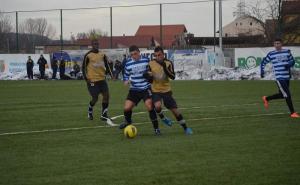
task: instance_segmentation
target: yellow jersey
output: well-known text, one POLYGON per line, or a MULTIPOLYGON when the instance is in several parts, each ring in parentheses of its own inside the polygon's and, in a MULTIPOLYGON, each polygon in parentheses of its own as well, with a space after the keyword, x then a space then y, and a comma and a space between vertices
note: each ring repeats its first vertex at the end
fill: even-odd
POLYGON ((159 93, 163 93, 171 91, 171 88, 170 79, 173 79, 174 81, 175 77, 174 68, 172 62, 166 59, 165 58, 163 62, 159 62, 155 60, 151 60, 149 63, 149 70, 151 73, 153 77, 153 81, 151 85, 151 88, 154 93, 156 92, 159 93))
POLYGON ((108 69, 111 75, 111 71, 109 68, 106 56, 105 54, 98 51, 90 51, 85 55, 84 60, 82 66, 83 75, 86 80, 90 82, 94 82, 102 80, 105 80, 106 76, 106 69, 108 69))

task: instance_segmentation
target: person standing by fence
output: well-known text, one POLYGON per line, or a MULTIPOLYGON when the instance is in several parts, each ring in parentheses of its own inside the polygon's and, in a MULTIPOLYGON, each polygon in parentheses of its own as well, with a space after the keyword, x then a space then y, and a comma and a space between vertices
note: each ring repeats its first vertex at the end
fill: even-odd
POLYGON ((39 66, 40 75, 40 79, 45 79, 45 70, 47 62, 47 60, 42 56, 44 55, 40 55, 40 57, 37 63, 39 66))
POLYGON ((31 56, 28 56, 28 59, 26 63, 27 73, 28 79, 33 79, 33 72, 34 62, 31 58, 31 56))

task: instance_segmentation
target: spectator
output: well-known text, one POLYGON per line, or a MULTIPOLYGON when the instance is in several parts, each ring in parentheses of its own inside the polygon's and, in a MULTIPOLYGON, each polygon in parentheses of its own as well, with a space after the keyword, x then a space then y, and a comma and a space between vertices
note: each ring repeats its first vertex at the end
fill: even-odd
POLYGON ((28 56, 28 59, 26 63, 27 71, 28 80, 29 79, 33 79, 33 69, 34 63, 32 59, 31 60, 31 56, 28 56))
POLYGON ((118 60, 115 61, 114 70, 114 75, 115 79, 118 79, 120 72, 123 70, 122 63, 118 60))
POLYGON ((60 75, 60 79, 62 80, 65 79, 65 60, 63 59, 61 59, 59 66, 60 75))
POLYGON ((55 57, 55 59, 53 59, 51 63, 51 67, 53 72, 52 77, 53 80, 56 79, 56 76, 58 68, 58 61, 55 57))
POLYGON ((76 79, 77 75, 80 71, 80 67, 78 63, 76 61, 73 66, 73 71, 71 71, 71 75, 73 76, 73 74, 76 79))
POLYGON ((42 56, 44 55, 40 55, 40 57, 37 63, 39 66, 40 75, 40 79, 45 79, 45 70, 47 62, 47 60, 42 56))
POLYGON ((123 55, 122 68, 122 76, 124 76, 124 70, 127 60, 127 58, 125 54, 123 55))

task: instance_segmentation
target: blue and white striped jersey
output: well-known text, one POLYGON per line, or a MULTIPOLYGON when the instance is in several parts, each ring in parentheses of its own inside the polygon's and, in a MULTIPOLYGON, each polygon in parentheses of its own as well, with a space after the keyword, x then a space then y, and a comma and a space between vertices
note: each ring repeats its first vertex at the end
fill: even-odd
POLYGON ((149 59, 141 56, 141 58, 137 61, 134 60, 130 58, 126 63, 125 65, 124 72, 123 81, 127 81, 130 80, 130 90, 141 91, 145 90, 150 88, 151 84, 143 77, 143 74, 147 72, 148 70, 149 59))
POLYGON ((295 62, 295 61, 289 49, 283 49, 279 51, 276 50, 269 52, 265 58, 263 60, 260 66, 261 72, 261 74, 264 74, 264 69, 266 64, 270 62, 272 63, 273 70, 276 80, 289 80, 291 76, 290 73, 290 68, 294 66, 295 62))

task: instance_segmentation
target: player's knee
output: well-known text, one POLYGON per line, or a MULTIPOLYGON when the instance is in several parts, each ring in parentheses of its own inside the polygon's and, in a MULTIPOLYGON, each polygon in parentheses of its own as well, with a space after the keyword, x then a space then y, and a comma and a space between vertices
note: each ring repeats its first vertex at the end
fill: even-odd
POLYGON ((124 105, 124 111, 127 112, 132 110, 134 106, 134 105, 127 103, 124 105))
POLYGON ((98 100, 98 97, 97 96, 93 96, 91 102, 92 105, 95 105, 98 100))
POLYGON ((150 111, 154 109, 154 107, 151 99, 149 99, 145 101, 145 106, 148 111, 150 111))
POLYGON ((103 94, 102 102, 104 103, 108 103, 109 101, 109 95, 110 94, 107 93, 103 94))

